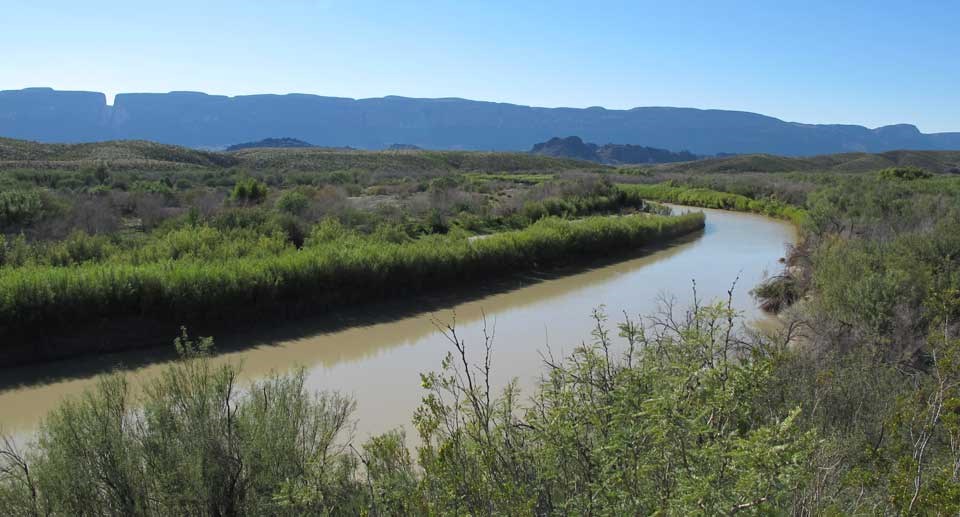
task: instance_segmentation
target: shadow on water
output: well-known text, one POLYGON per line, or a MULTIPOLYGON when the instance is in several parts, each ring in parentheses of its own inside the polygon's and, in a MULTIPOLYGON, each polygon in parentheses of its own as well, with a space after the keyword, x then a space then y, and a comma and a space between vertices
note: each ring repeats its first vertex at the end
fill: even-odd
MULTIPOLYGON (((384 349, 416 341, 434 331, 434 327, 417 317, 448 310, 466 303, 478 302, 496 295, 499 309, 513 309, 555 298, 622 274, 625 270, 611 266, 635 261, 654 262, 670 258, 703 237, 704 230, 665 243, 645 246, 631 252, 545 271, 510 275, 483 283, 437 290, 403 299, 342 309, 322 316, 291 319, 272 318, 240 324, 220 325, 191 330, 191 335, 214 335, 218 356, 242 353, 250 350, 279 348, 277 344, 335 334, 351 344, 347 347, 338 346, 336 350, 311 350, 313 363, 328 364, 360 360, 384 349)), ((148 327, 128 329, 127 334, 135 336, 148 346, 134 350, 104 353, 11 368, 0 368, 0 395, 10 391, 66 381, 84 379, 115 371, 130 371, 172 360, 176 357, 173 347, 161 343, 171 343, 178 330, 170 327, 160 341, 144 334, 158 331, 148 327)), ((303 356, 284 358, 279 357, 261 364, 253 364, 254 372, 286 367, 304 360, 303 356)), ((457 324, 465 324, 482 319, 482 309, 457 314, 457 324)))

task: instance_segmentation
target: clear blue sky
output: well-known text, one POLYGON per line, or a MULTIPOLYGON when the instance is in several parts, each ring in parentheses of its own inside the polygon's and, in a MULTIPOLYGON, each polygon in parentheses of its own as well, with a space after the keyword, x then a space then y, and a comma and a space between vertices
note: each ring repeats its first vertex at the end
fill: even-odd
POLYGON ((683 106, 747 110, 808 123, 854 123, 872 127, 899 122, 916 123, 924 132, 960 131, 960 1, 925 1, 683 2, 605 1, 501 2, 428 2, 341 0, 209 1, 3 0, 0 10, 0 90, 33 86, 104 91, 110 99, 117 92, 192 90, 231 95, 298 92, 359 98, 395 95, 418 97, 459 97, 543 106, 630 108, 636 106, 683 106))

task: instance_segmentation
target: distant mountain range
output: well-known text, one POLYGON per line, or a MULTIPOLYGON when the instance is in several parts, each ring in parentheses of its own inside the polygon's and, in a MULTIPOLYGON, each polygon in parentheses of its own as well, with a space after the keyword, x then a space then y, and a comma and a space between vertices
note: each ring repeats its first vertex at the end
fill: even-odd
POLYGON ((298 94, 225 97, 193 92, 119 94, 111 107, 102 93, 58 91, 43 87, 21 90, 0 91, 0 136, 46 142, 83 142, 122 139, 142 139, 197 148, 223 149, 233 144, 283 135, 325 146, 382 149, 397 141, 430 149, 523 150, 557 135, 577 135, 590 142, 641 143, 662 149, 685 149, 698 155, 761 153, 801 156, 853 151, 878 152, 897 149, 960 150, 960 133, 922 134, 914 125, 902 124, 873 129, 852 125, 817 125, 796 123, 748 112, 661 107, 609 110, 602 108, 543 108, 451 98, 421 99, 394 97, 355 99, 298 94))
POLYGON ((555 157, 581 159, 610 165, 631 164, 655 164, 691 161, 704 158, 686 151, 675 152, 664 149, 626 144, 606 144, 602 146, 592 143, 586 143, 580 138, 575 136, 564 138, 555 137, 546 142, 535 144, 530 152, 536 154, 555 157))

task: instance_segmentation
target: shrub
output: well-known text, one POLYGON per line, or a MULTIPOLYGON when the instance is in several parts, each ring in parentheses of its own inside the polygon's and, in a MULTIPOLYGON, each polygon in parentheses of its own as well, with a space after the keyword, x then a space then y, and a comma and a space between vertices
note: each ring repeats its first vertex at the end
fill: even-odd
POLYGON ((309 208, 310 200, 301 190, 289 190, 281 194, 277 199, 274 206, 277 210, 294 215, 301 215, 309 208))
POLYGON ((39 192, 35 190, 13 190, 11 191, 0 191, 0 227, 26 224, 40 218, 43 210, 43 204, 39 192))
POLYGON ((13 515, 574 515, 727 514, 742 510, 776 514, 790 508, 806 480, 818 441, 816 432, 802 429, 803 410, 786 402, 767 404, 768 391, 775 386, 775 354, 761 341, 746 354, 734 310, 724 303, 693 307, 687 316, 642 328, 628 319, 618 326, 627 351, 617 357, 602 311, 595 312, 594 342, 579 346, 563 360, 551 362, 530 403, 523 406, 513 383, 499 395, 490 390, 490 370, 476 367, 453 326, 446 333, 456 351, 443 361, 443 371, 420 376, 426 395, 413 420, 421 441, 415 465, 401 430, 374 436, 354 453, 343 444, 354 402, 338 394, 309 392, 304 371, 270 375, 243 388, 236 365, 215 366, 207 356, 213 341, 193 342, 184 334, 174 342, 182 356, 136 394, 121 374, 106 375, 94 390, 68 400, 43 421, 36 444, 23 455, 8 443, 0 448, 0 506, 13 515))
POLYGON ((881 170, 878 172, 878 176, 882 179, 889 180, 911 181, 921 179, 928 179, 934 176, 931 173, 922 169, 915 167, 894 167, 881 170))
POLYGON ((253 384, 248 390, 239 390, 239 368, 232 365, 214 366, 202 353, 209 344, 177 340, 186 357, 168 367, 136 396, 123 375, 106 376, 93 391, 69 400, 47 417, 39 432, 38 447, 24 458, 7 449, 0 473, 0 505, 11 515, 231 515, 358 514, 353 505, 361 493, 355 479, 355 462, 340 443, 355 404, 339 395, 308 392, 304 370, 285 375, 275 374, 253 384), (301 490, 314 496, 304 503, 301 490))
POLYGON ((238 180, 231 193, 231 199, 235 202, 242 204, 259 204, 266 198, 268 190, 267 185, 252 178, 238 180))
POLYGON ((790 306, 798 300, 800 295, 796 280, 791 276, 787 274, 783 274, 768 279, 756 287, 753 291, 754 296, 760 301, 760 305, 763 310, 775 314, 780 312, 790 306))

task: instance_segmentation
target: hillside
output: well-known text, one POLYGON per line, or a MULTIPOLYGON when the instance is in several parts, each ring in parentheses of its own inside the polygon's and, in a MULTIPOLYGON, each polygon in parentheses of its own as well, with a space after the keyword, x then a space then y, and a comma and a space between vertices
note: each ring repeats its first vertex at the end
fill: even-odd
POLYGON ((760 154, 715 158, 683 163, 657 165, 652 168, 658 172, 722 173, 739 172, 782 172, 805 171, 854 172, 866 172, 896 166, 910 166, 919 167, 935 173, 960 173, 960 151, 891 151, 877 154, 859 153, 846 153, 799 158, 760 154))
MULTIPOLYGON (((218 168, 237 167, 254 170, 301 171, 327 172, 353 170, 396 173, 433 171, 498 172, 528 172, 590 170, 605 170, 607 166, 588 160, 527 153, 464 151, 434 151, 418 150, 370 151, 316 147, 296 148, 253 147, 230 152, 200 151, 184 147, 144 141, 114 141, 80 144, 46 144, 28 141, 0 138, 0 169, 30 168, 35 169, 80 169, 104 164, 114 170, 162 170, 180 168, 218 168)), ((677 172, 702 173, 821 171, 846 172, 864 172, 895 166, 915 166, 937 173, 960 173, 960 151, 891 151, 883 153, 845 153, 799 158, 765 154, 741 155, 650 165, 650 169, 663 173, 677 172)), ((601 147, 594 150, 594 157, 599 154, 601 147)))
POLYGON ((29 141, 0 138, 0 168, 11 168, 24 167, 50 169, 72 169, 106 163, 116 168, 164 168, 189 166, 202 167, 228 167, 238 164, 236 159, 225 153, 201 151, 179 146, 161 144, 145 141, 116 141, 76 144, 47 144, 29 141))
POLYGON ((281 95, 218 96, 195 92, 177 92, 153 94, 120 93, 111 107, 102 93, 56 91, 46 87, 0 92, 0 136, 49 142, 82 142, 124 139, 140 139, 200 148, 224 148, 237 142, 253 142, 279 134, 325 146, 382 149, 399 142, 430 149, 521 151, 556 135, 575 134, 592 142, 642 142, 648 146, 665 149, 685 149, 699 155, 759 153, 800 156, 847 152, 882 152, 897 149, 960 150, 960 133, 923 134, 912 125, 902 124, 873 129, 852 125, 821 125, 794 123, 750 112, 663 107, 637 107, 629 110, 546 108, 452 98, 426 99, 395 97, 356 99, 297 94, 281 95))
POLYGON ((303 171, 323 172, 357 170, 401 173, 405 172, 444 171, 528 172, 597 169, 603 167, 593 163, 519 153, 452 151, 367 151, 310 147, 306 148, 273 148, 259 147, 230 152, 210 152, 143 141, 115 141, 81 144, 49 144, 0 138, 0 169, 30 168, 35 169, 76 169, 105 165, 114 170, 161 170, 175 168, 215 168, 238 167, 252 170, 303 171))
POLYGON ((677 152, 661 149, 637 145, 623 144, 606 144, 602 146, 592 143, 585 143, 580 137, 573 136, 565 138, 555 137, 546 142, 535 144, 530 152, 534 154, 547 156, 578 159, 612 165, 625 164, 645 164, 670 163, 697 160, 701 157, 685 151, 677 152))
POLYGON ((463 151, 369 151, 317 148, 305 149, 255 149, 239 151, 234 154, 242 166, 258 170, 266 169, 317 171, 356 170, 387 172, 408 172, 453 170, 470 172, 477 171, 514 172, 527 171, 531 172, 594 169, 603 167, 596 164, 577 160, 538 156, 522 153, 463 151))

